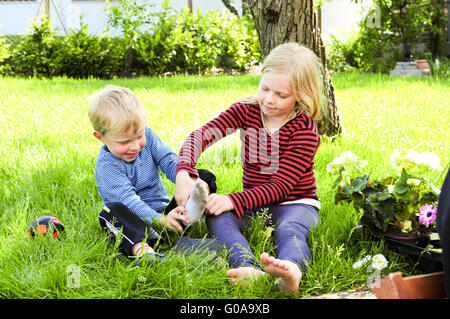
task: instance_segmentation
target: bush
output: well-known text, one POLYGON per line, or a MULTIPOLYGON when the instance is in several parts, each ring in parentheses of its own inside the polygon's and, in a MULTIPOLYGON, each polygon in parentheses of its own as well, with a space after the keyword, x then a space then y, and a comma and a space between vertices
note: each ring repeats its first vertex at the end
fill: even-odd
POLYGON ((211 11, 203 15, 199 9, 191 14, 187 8, 180 13, 173 16, 167 7, 163 12, 157 13, 151 30, 143 33, 137 38, 135 48, 137 59, 145 65, 149 74, 159 74, 163 72, 186 71, 197 71, 206 70, 216 67, 244 69, 260 61, 261 56, 258 37, 253 25, 253 21, 247 16, 240 19, 224 11, 222 14, 216 11, 211 11))
POLYGON ((415 0, 393 0, 389 1, 379 0, 374 0, 375 9, 370 10, 367 16, 360 24, 360 29, 357 37, 346 43, 334 38, 331 46, 328 67, 337 71, 345 71, 350 66, 365 71, 386 73, 393 69, 397 61, 403 60, 405 45, 411 45, 414 59, 424 58, 428 53, 418 51, 418 45, 427 31, 433 38, 443 32, 434 23, 441 13, 431 1, 415 0))
POLYGON ((90 77, 109 78, 116 74, 120 73, 123 68, 123 59, 125 45, 123 39, 116 39, 91 35, 87 34, 87 25, 81 24, 79 31, 71 30, 66 37, 57 36, 57 31, 51 28, 49 21, 44 18, 38 23, 34 23, 33 28, 31 33, 22 37, 17 37, 13 39, 14 43, 11 57, 6 61, 10 66, 13 74, 21 76, 40 77, 67 76, 69 77, 80 78, 90 77))
POLYGON ((9 50, 10 44, 7 43, 5 38, 1 36, 0 37, 0 74, 8 74, 10 69, 9 65, 8 64, 4 64, 4 61, 8 59, 10 57, 9 50))
POLYGON ((57 32, 51 28, 50 23, 48 19, 42 18, 40 22, 34 22, 32 26, 32 32, 24 37, 17 45, 12 52, 11 63, 12 70, 16 75, 42 77, 49 77, 59 75, 59 66, 56 62, 56 54, 60 45, 60 41, 55 37, 57 32))
POLYGON ((13 75, 36 77, 66 76, 76 78, 96 77, 101 78, 110 78, 115 75, 127 76, 131 74, 148 75, 162 74, 168 72, 201 72, 215 67, 245 69, 261 60, 261 56, 258 37, 251 18, 247 16, 240 19, 226 12, 211 11, 203 15, 199 9, 193 14, 186 9, 179 13, 172 12, 167 1, 163 1, 163 11, 149 15, 142 7, 134 7, 135 0, 121 0, 119 4, 123 10, 130 10, 129 14, 120 15, 118 10, 108 7, 110 16, 108 22, 111 27, 119 28, 126 36, 115 38, 87 34, 87 25, 81 23, 79 30, 71 30, 67 36, 59 36, 57 30, 52 29, 48 20, 44 18, 33 24, 31 33, 21 37, 11 37, 12 42, 0 39, 0 65, 4 64, 0 69, 5 75, 9 69, 13 75), (133 17, 137 11, 140 18, 129 19, 124 17, 133 17))
POLYGON ((432 56, 428 56, 427 59, 429 62, 432 74, 439 77, 446 78, 450 78, 450 59, 446 58, 435 59, 434 62, 431 57, 432 56))
POLYGON ((124 56, 126 45, 124 40, 119 38, 118 39, 94 36, 89 35, 87 31, 87 25, 81 24, 79 31, 71 30, 67 36, 62 38, 58 50, 56 63, 60 66, 59 74, 75 78, 81 78, 89 76, 101 78, 110 78, 115 74, 120 73, 123 69, 124 56))

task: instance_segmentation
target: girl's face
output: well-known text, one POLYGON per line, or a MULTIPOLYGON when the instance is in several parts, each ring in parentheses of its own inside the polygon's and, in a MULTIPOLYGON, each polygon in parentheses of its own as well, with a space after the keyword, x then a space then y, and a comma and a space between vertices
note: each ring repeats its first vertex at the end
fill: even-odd
POLYGON ((126 162, 133 162, 137 156, 142 150, 146 144, 145 131, 145 127, 136 132, 133 126, 127 132, 120 134, 113 133, 113 132, 102 135, 97 131, 94 132, 94 136, 106 145, 111 153, 118 158, 126 162))
POLYGON ((268 118, 277 119, 281 121, 284 121, 294 108, 296 103, 296 99, 290 87, 290 82, 287 74, 284 73, 267 72, 263 74, 259 84, 257 98, 263 114, 268 118))

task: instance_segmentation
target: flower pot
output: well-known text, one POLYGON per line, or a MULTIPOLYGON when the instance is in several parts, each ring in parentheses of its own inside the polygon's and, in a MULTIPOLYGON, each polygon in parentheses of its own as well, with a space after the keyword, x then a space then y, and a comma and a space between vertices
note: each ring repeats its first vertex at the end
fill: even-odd
POLYGON ((417 69, 426 70, 430 70, 430 66, 427 61, 428 60, 423 59, 415 60, 417 69))
POLYGON ((418 243, 429 239, 430 231, 426 229, 421 228, 410 232, 405 233, 401 231, 401 229, 394 227, 390 226, 392 227, 388 227, 388 229, 385 235, 386 238, 389 238, 398 241, 407 243, 416 244, 418 243))
POLYGON ((401 240, 397 240, 392 238, 386 237, 385 241, 389 249, 402 254, 406 254, 413 259, 418 263, 418 268, 427 273, 434 272, 443 271, 442 258, 442 254, 443 253, 428 249, 427 246, 431 245, 435 248, 440 248, 440 244, 439 241, 433 241, 426 239, 415 243, 401 240))

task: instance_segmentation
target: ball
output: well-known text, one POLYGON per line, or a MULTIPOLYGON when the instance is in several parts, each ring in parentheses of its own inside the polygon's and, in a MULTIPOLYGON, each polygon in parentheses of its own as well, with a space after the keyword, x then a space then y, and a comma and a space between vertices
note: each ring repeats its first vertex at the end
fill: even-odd
POLYGON ((51 216, 43 216, 38 218, 29 226, 28 235, 31 239, 37 234, 45 235, 47 233, 51 233, 53 239, 57 239, 60 235, 64 228, 59 219, 55 217, 51 216))

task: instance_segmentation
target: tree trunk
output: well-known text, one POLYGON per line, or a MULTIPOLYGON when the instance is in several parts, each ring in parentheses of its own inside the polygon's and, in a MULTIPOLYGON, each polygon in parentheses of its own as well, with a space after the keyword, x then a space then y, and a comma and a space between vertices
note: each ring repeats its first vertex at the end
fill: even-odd
POLYGON ((446 14, 444 10, 445 6, 445 0, 433 0, 433 5, 435 8, 435 13, 432 19, 433 28, 430 34, 430 40, 429 49, 433 57, 447 57, 449 48, 447 46, 447 27, 446 14))
POLYGON ((222 0, 222 2, 227 9, 232 13, 236 15, 238 18, 239 16, 239 15, 238 11, 234 5, 232 4, 230 0, 222 0))
POLYGON ((327 69, 326 55, 313 5, 313 0, 248 0, 247 2, 257 30, 263 56, 267 56, 272 49, 280 44, 290 42, 296 42, 304 45, 315 52, 322 62, 324 68, 322 76, 323 76, 324 86, 328 100, 323 106, 321 116, 317 122, 320 134, 329 136, 330 137, 338 134, 342 131, 339 115, 336 104, 333 85, 327 69))

